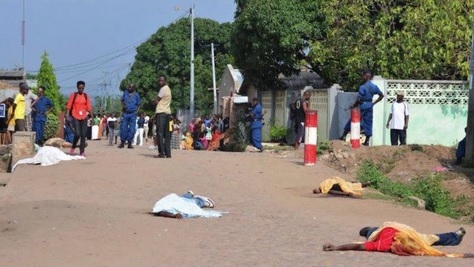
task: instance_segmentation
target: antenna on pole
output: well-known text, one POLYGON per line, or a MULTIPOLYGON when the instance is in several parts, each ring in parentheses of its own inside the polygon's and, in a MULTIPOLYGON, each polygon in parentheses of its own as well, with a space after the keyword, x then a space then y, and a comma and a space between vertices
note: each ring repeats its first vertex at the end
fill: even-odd
POLYGON ((191 52, 190 71, 190 117, 194 117, 195 108, 194 101, 194 2, 190 10, 191 20, 191 52))

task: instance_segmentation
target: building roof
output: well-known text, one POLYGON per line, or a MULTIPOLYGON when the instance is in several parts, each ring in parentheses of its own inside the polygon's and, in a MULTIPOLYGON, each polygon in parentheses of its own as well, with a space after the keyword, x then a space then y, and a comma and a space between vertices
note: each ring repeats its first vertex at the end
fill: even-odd
POLYGON ((25 81, 26 72, 22 70, 0 70, 0 81, 2 82, 1 86, 1 90, 2 89, 19 88, 18 87, 20 83, 25 81), (9 87, 6 86, 9 85, 9 87))
POLYGON ((282 77, 280 78, 288 90, 300 90, 308 86, 310 86, 314 89, 318 89, 327 88, 325 84, 325 82, 317 73, 313 72, 305 71, 301 71, 298 75, 294 75, 287 77, 282 77))

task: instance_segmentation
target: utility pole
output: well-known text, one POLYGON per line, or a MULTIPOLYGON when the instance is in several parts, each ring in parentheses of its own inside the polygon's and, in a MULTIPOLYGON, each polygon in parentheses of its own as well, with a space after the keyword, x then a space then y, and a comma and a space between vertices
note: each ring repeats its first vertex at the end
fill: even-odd
POLYGON ((25 0, 23 0, 23 7, 22 5, 23 16, 21 24, 21 36, 22 54, 22 68, 24 72, 25 70, 25 66, 24 62, 25 56, 25 0))
POLYGON ((466 155, 465 159, 469 165, 469 166, 474 167, 474 80, 473 82, 474 76, 474 20, 471 33, 472 37, 471 42, 471 48, 470 71, 470 86, 468 106, 467 131, 466 129, 466 155))
POLYGON ((105 112, 105 111, 107 107, 108 86, 111 86, 111 81, 106 82, 106 77, 108 74, 108 72, 104 72, 104 79, 102 83, 100 84, 103 89, 103 92, 101 98, 101 102, 100 109, 101 112, 105 112))
POLYGON ((190 72, 190 117, 194 117, 195 108, 194 101, 194 2, 190 10, 191 22, 191 53, 190 72))
POLYGON ((218 114, 218 105, 217 100, 216 83, 215 64, 214 47, 214 43, 211 43, 211 50, 212 64, 212 68, 213 86, 213 96, 214 110, 214 114, 218 114))

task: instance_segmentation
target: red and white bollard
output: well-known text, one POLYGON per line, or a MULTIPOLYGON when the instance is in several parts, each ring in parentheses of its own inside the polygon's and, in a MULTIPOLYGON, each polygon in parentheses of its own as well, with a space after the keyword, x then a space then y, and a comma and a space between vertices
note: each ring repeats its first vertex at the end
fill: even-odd
POLYGON ((351 111, 351 123, 350 136, 350 140, 352 148, 360 148, 360 123, 361 117, 360 110, 357 108, 352 108, 351 111))
POLYGON ((305 118, 305 137, 304 158, 304 162, 305 166, 314 166, 316 162, 317 158, 317 110, 307 110, 305 118))

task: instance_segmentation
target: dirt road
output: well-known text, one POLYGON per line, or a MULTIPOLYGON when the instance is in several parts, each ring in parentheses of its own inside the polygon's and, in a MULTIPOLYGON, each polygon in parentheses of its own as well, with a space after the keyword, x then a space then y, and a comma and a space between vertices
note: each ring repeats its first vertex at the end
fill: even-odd
MULTIPOLYGON (((312 194, 312 189, 325 178, 336 175, 351 179, 320 163, 313 167, 306 167, 293 159, 276 158, 267 153, 237 153, 190 151, 173 151, 172 159, 154 159, 153 152, 143 147, 130 150, 106 146, 106 140, 91 142, 86 151, 87 160, 67 162, 48 167, 25 165, 17 167, 13 174, 3 174, 1 178, 12 177, 5 188, 0 186, 0 266, 269 266, 447 266, 473 266, 474 259, 455 259, 428 257, 401 257, 386 253, 352 252, 322 252, 322 245, 329 241, 338 244, 364 240, 357 235, 360 228, 369 225, 375 226, 390 220, 406 223, 423 232, 442 232, 455 230, 461 226, 451 219, 431 213, 401 206, 391 202, 371 199, 353 199, 338 197, 320 197, 312 194), (155 201, 171 192, 182 193, 190 189, 199 194, 210 196, 216 203, 216 210, 229 211, 222 218, 177 220, 151 216, 149 213, 155 201)), ((462 245, 440 249, 451 252, 474 252, 474 227, 463 225, 468 231, 462 245)))

